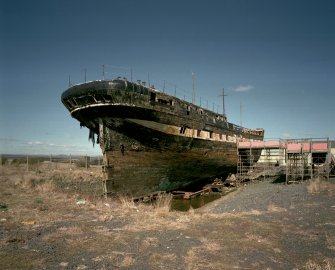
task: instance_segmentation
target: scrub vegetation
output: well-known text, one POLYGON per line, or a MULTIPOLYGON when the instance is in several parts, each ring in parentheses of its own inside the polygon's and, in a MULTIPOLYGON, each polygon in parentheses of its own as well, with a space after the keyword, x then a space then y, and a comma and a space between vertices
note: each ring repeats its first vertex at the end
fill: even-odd
POLYGON ((316 179, 293 185, 275 184, 265 181, 250 184, 199 209, 192 209, 187 212, 170 211, 172 197, 168 195, 161 196, 154 204, 135 203, 126 197, 104 199, 101 195, 101 167, 95 166, 88 168, 74 167, 70 169, 61 163, 52 169, 39 165, 39 169, 27 172, 25 167, 19 164, 0 166, 0 269, 7 269, 309 269, 335 269, 335 180, 316 179))

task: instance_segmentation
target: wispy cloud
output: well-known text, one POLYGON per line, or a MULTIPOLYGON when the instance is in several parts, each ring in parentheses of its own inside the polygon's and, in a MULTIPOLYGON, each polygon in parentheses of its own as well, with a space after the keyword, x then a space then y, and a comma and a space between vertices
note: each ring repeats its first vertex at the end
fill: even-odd
POLYGON ((14 138, 0 137, 0 142, 7 143, 14 143, 12 142, 21 143, 25 141, 22 140, 14 138))
POLYGON ((281 135, 283 139, 290 139, 292 137, 290 133, 284 133, 281 135))
POLYGON ((32 141, 34 142, 31 141, 27 143, 30 145, 45 145, 45 143, 38 141, 32 141))
POLYGON ((98 147, 93 148, 91 143, 85 144, 80 143, 68 144, 61 144, 48 141, 42 141, 38 140, 34 141, 27 141, 19 139, 13 138, 4 138, 0 137, 0 154, 48 154, 52 153, 53 154, 93 154, 100 153, 100 148, 98 147))
POLYGON ((35 146, 33 145, 40 146, 52 147, 59 148, 76 148, 81 147, 77 145, 57 144, 47 142, 35 141, 30 141, 26 143, 29 145, 35 146))
POLYGON ((250 85, 241 85, 237 86, 234 90, 236 92, 247 92, 252 90, 253 88, 254 90, 254 86, 250 85))

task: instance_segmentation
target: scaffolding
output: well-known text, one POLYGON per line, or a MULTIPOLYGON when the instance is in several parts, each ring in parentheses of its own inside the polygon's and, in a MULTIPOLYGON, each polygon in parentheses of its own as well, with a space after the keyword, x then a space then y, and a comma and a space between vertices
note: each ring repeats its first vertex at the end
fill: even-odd
POLYGON ((330 172, 330 177, 335 177, 335 152, 334 154, 332 153, 331 152, 331 157, 330 172))
POLYGON ((251 181, 262 178, 271 177, 276 177, 279 175, 281 175, 284 170, 285 161, 284 148, 283 143, 279 140, 265 140, 260 142, 238 142, 237 146, 238 156, 237 175, 237 179, 239 183, 246 181, 251 181))
POLYGON ((291 140, 287 141, 286 146, 286 159, 287 163, 286 168, 286 183, 313 178, 314 177, 323 177, 329 180, 331 165, 331 145, 329 139, 307 139, 291 140))
POLYGON ((258 179, 271 177, 276 178, 284 175, 286 179, 286 183, 317 177, 324 177, 328 179, 333 165, 332 160, 334 158, 331 153, 331 144, 328 138, 326 139, 301 139, 287 140, 283 139, 258 141, 254 142, 237 142, 237 148, 238 154, 237 177, 238 182, 251 181, 258 179))

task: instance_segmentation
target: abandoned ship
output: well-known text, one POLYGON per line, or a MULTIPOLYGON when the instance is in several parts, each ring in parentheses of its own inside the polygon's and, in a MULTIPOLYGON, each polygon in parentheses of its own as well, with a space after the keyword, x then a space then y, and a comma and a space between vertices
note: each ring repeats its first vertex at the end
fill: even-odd
MULTIPOLYGON (((193 184, 199 184, 217 177, 225 177, 230 172, 236 171, 237 157, 236 141, 263 141, 264 129, 247 129, 228 122, 225 114, 219 114, 191 103, 157 90, 139 81, 131 82, 124 78, 118 78, 113 80, 103 80, 87 82, 72 86, 63 93, 61 98, 63 103, 73 117, 79 121, 81 126, 86 126, 90 131, 90 138, 99 143, 104 157, 104 170, 106 174, 106 180, 104 186, 104 193, 109 195, 126 194, 133 196, 138 196, 157 191, 168 191, 185 188, 193 184)), ((253 160, 257 160, 260 152, 250 153, 253 160)))

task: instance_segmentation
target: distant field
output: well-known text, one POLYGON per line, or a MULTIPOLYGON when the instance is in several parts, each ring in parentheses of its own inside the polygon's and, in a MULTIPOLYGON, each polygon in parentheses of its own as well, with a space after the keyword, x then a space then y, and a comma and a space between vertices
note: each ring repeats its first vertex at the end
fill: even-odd
POLYGON ((92 159, 84 157, 74 157, 71 161, 61 157, 52 157, 50 162, 50 157, 38 156, 29 157, 27 162, 27 157, 19 156, 6 156, 2 158, 1 175, 6 175, 10 177, 13 182, 17 185, 29 188, 34 188, 39 187, 44 189, 48 188, 52 191, 67 192, 100 197, 102 194, 102 180, 103 178, 102 165, 97 165, 102 161, 97 159, 92 159))
POLYGON ((55 155, 57 156, 49 155, 12 155, 6 154, 4 155, 0 155, 0 165, 6 165, 19 167, 28 171, 41 171, 62 169, 87 168, 85 169, 91 168, 95 166, 102 166, 102 156, 92 156, 94 157, 87 156, 55 155))
POLYGON ((88 165, 102 165, 102 156, 95 156, 63 155, 22 155, 4 154, 0 154, 0 164, 4 165, 19 164, 27 164, 27 162, 30 164, 42 163, 49 162, 60 163, 75 164, 81 166, 85 165, 87 160, 88 165))

